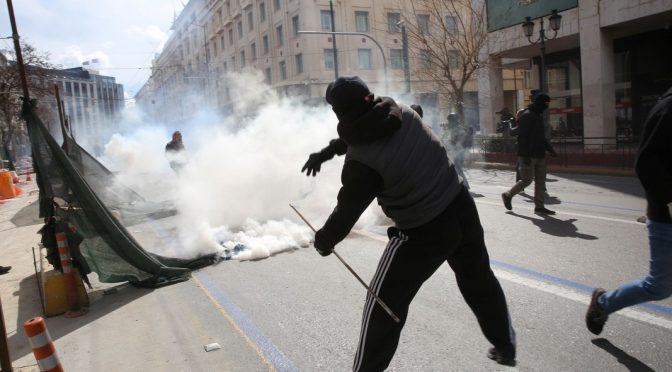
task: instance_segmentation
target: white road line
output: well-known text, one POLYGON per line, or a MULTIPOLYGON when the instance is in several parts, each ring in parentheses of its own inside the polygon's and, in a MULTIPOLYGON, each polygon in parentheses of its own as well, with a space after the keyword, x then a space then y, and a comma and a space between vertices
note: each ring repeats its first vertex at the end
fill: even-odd
MULTIPOLYGON (((562 286, 557 285, 519 275, 505 270, 492 268, 498 278, 524 286, 577 302, 588 306, 590 302, 590 296, 575 291, 562 286)), ((632 319, 664 328, 668 330, 672 330, 672 321, 665 318, 630 308, 619 310, 616 314, 628 317, 632 319)), ((352 231, 356 233, 378 241, 387 242, 387 237, 368 231, 359 229, 352 231)))
MULTIPOLYGON (((564 287, 529 278, 507 271, 499 269, 492 269, 497 277, 511 282, 571 300, 588 306, 590 302, 590 296, 579 293, 564 287)), ((641 311, 630 308, 619 310, 616 314, 628 317, 635 320, 661 327, 672 331, 672 321, 665 318, 641 311)))
MULTIPOLYGON (((640 222, 621 219, 600 216, 578 213, 572 212, 560 211, 556 210, 559 214, 572 216, 589 218, 594 219, 622 223, 635 225, 646 226, 640 222)), ((488 201, 484 201, 476 199, 476 204, 483 204, 497 206, 504 208, 503 203, 497 203, 488 201)), ((533 211, 533 208, 525 207, 517 207, 514 209, 520 210, 524 210, 533 211)))

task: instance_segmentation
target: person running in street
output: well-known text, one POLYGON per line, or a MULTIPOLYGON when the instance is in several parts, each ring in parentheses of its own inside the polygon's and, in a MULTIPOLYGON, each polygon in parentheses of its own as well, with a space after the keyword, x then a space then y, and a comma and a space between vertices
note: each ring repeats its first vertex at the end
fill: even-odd
POLYGON ((672 296, 672 146, 672 87, 670 87, 659 102, 654 106, 645 123, 635 165, 637 175, 645 191, 647 202, 647 223, 650 258, 648 275, 641 279, 630 281, 609 292, 602 288, 595 288, 585 318, 587 329, 596 336, 601 333, 609 315, 624 308, 650 301, 659 301, 672 296))
POLYGON ((347 144, 346 156, 341 175, 342 186, 338 194, 336 206, 323 226, 316 232, 314 245, 319 255, 328 256, 348 234, 360 216, 376 197, 383 211, 395 224, 386 231, 389 239, 369 288, 402 320, 397 324, 369 293, 364 308, 360 338, 353 366, 353 371, 382 371, 387 368, 395 353, 411 302, 423 283, 446 261, 453 268, 461 294, 475 315, 484 335, 493 346, 488 352, 488 357, 503 365, 515 365, 516 351, 515 334, 511 323, 504 293, 491 269, 482 226, 473 199, 458 177, 455 167, 440 141, 411 108, 386 97, 376 97, 359 77, 338 77, 328 86, 325 97, 339 120, 337 127, 339 138, 347 144))
POLYGON ((558 156, 546 138, 542 114, 548 107, 551 98, 546 94, 540 93, 535 96, 534 100, 522 114, 518 121, 518 158, 520 165, 521 180, 516 183, 511 189, 501 195, 506 210, 512 210, 511 199, 534 181, 535 185, 534 197, 535 213, 551 215, 556 213, 544 207, 546 170, 545 153, 549 152, 552 156, 558 156))

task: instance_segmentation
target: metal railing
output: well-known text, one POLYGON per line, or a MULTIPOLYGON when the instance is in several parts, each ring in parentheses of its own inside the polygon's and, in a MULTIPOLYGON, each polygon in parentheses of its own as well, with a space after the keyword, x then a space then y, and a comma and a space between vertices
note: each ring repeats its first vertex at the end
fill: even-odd
MULTIPOLYGON (((547 163, 566 167, 573 166, 583 166, 629 168, 634 168, 635 160, 639 143, 637 139, 631 136, 618 136, 616 137, 552 137, 551 143, 559 157, 547 157, 547 163)), ((515 162, 517 156, 516 137, 490 136, 474 136, 474 145, 470 152, 480 155, 485 162, 515 162)))

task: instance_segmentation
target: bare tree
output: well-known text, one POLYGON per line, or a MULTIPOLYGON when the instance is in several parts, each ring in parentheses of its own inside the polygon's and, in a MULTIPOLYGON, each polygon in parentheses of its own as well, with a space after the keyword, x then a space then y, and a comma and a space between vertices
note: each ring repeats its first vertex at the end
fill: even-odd
POLYGON ((432 82, 437 93, 442 96, 452 108, 464 119, 464 97, 465 89, 478 70, 487 64, 483 59, 482 49, 486 47, 488 34, 485 1, 479 0, 415 0, 404 5, 404 23, 408 35, 409 49, 417 56, 418 68, 413 72, 424 80, 432 82))
MULTIPOLYGON (((9 54, 7 59, 0 63, 0 143, 8 152, 12 159, 16 159, 16 145, 27 142, 27 133, 24 121, 19 118, 22 102, 20 98, 23 94, 18 67, 13 54, 9 54)), ((37 51, 31 44, 22 43, 22 54, 27 76, 28 88, 31 98, 38 98, 50 95, 47 73, 47 69, 54 67, 48 62, 48 54, 37 51)))

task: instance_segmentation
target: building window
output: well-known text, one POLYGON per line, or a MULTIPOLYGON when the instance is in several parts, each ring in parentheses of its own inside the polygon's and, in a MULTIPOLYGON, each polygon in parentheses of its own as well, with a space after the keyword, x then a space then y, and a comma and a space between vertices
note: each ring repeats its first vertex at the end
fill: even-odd
POLYGON ((259 5, 260 18, 260 22, 264 22, 266 19, 266 12, 265 3, 263 2, 262 1, 259 5))
POLYGON ((269 42, 268 35, 264 35, 262 38, 263 50, 264 55, 268 54, 269 52, 269 42))
POLYGON ((390 60, 391 68, 394 69, 403 69, 403 50, 401 49, 390 49, 390 60))
POLYGON ((248 13, 248 30, 251 31, 254 29, 254 24, 253 13, 254 12, 250 11, 248 13))
POLYGON ((272 82, 271 68, 270 67, 265 69, 265 83, 270 85, 272 82))
POLYGON ((225 39, 223 35, 220 38, 220 48, 223 52, 225 48, 225 39))
POLYGON ((457 50, 451 50, 449 51, 448 52, 448 57, 449 67, 452 69, 457 69, 459 66, 459 54, 457 50))
POLYGON ((242 21, 239 21, 237 25, 239 37, 239 39, 242 39, 244 35, 243 30, 243 25, 242 21))
POLYGON ((242 50, 240 52, 240 58, 241 68, 244 67, 245 67, 246 63, 245 52, 246 51, 242 50))
POLYGON ((274 0, 274 11, 276 12, 280 10, 281 8, 281 0, 274 0))
POLYGON ((229 36, 229 44, 233 45, 233 29, 229 28, 228 32, 229 36))
POLYGON ((223 64, 223 69, 224 73, 227 73, 228 71, 228 64, 229 63, 225 62, 223 64))
POLYGON ((365 11, 356 11, 355 13, 356 29, 357 32, 369 32, 369 21, 368 19, 369 13, 365 11))
POLYGON ((323 53, 324 57, 325 69, 328 70, 334 70, 334 50, 332 49, 324 49, 323 53))
POLYGON ((323 11, 320 11, 320 15, 322 31, 332 31, 332 22, 331 15, 330 11, 325 10, 321 10, 323 11))
POLYGON ((283 29, 282 25, 280 25, 276 27, 276 34, 277 46, 281 46, 284 45, 284 36, 283 29))
POLYGON ((251 55, 252 61, 254 61, 258 58, 257 57, 256 43, 253 42, 250 47, 251 51, 251 55))
POLYGON ((297 15, 293 17, 292 18, 292 23, 293 35, 296 36, 298 35, 299 27, 299 16, 297 15))
POLYGON ((359 69, 371 69, 372 67, 372 53, 371 49, 358 49, 358 65, 359 69))
POLYGON ((420 32, 424 34, 428 34, 429 32, 429 15, 423 14, 421 14, 417 16, 418 25, 420 32))
POLYGON ((232 69, 235 71, 237 71, 236 64, 236 57, 234 56, 232 56, 232 69))
POLYGON ((213 56, 215 56, 216 58, 218 50, 217 49, 217 45, 216 41, 213 41, 212 46, 213 52, 213 56))
POLYGON ((455 17, 451 16, 446 16, 445 19, 445 23, 446 31, 451 34, 456 33, 457 31, 457 26, 455 17))
POLYGON ((387 13, 388 28, 388 32, 399 32, 400 28, 399 28, 398 24, 401 20, 400 13, 387 13))
POLYGON ((428 50, 420 50, 419 58, 420 66, 423 69, 429 69, 430 65, 430 54, 428 50))
POLYGON ((286 80, 287 78, 287 74, 286 63, 285 61, 281 61, 279 64, 280 75, 280 79, 282 80, 286 80))
POLYGON ((299 74, 303 73, 304 68, 303 65, 303 61, 302 54, 300 53, 295 56, 295 61, 297 74, 299 74))

